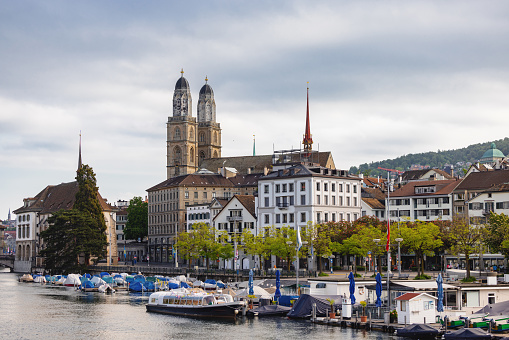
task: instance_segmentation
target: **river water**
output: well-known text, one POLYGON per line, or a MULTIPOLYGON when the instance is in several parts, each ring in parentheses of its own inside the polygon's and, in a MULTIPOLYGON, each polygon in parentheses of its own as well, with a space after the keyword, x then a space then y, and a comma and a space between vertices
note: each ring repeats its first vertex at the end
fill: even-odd
POLYGON ((2 272, 0 268, 0 339, 150 339, 187 339, 191 340, 212 339, 306 339, 387 340, 391 337, 386 334, 374 331, 370 332, 313 324, 302 321, 295 321, 284 318, 267 318, 241 319, 234 322, 199 320, 181 317, 155 314, 146 312, 145 304, 148 300, 148 295, 136 295, 125 292, 119 292, 112 295, 106 295, 98 293, 83 293, 70 288, 30 283, 21 283, 17 281, 19 274, 2 272))

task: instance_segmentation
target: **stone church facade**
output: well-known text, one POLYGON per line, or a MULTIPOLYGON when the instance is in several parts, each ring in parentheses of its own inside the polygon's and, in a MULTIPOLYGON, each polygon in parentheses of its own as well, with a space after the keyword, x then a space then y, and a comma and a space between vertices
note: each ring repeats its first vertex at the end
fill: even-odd
POLYGON ((197 108, 197 117, 193 117, 192 112, 192 98, 189 84, 182 71, 181 76, 176 83, 173 98, 173 116, 168 117, 167 128, 167 179, 177 176, 195 173, 199 169, 201 164, 204 159, 215 158, 221 157, 221 129, 220 124, 216 122, 216 107, 214 97, 214 93, 207 81, 200 90, 197 108))

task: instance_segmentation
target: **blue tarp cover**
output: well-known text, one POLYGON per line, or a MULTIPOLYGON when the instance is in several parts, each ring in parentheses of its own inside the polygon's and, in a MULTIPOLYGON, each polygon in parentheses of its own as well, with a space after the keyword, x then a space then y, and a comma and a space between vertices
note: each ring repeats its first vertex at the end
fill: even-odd
POLYGON ((317 295, 313 296, 306 294, 302 294, 296 302, 291 310, 287 316, 290 318, 308 318, 312 316, 312 309, 313 303, 316 303, 316 316, 321 317, 326 316, 326 312, 331 310, 331 306, 328 300, 328 298, 333 300, 338 303, 334 303, 334 309, 341 309, 341 304, 340 304, 342 297, 341 295, 317 295))
POLYGON ((298 296, 283 295, 279 297, 278 302, 279 305, 288 307, 292 307, 292 300, 296 300, 300 297, 298 296))

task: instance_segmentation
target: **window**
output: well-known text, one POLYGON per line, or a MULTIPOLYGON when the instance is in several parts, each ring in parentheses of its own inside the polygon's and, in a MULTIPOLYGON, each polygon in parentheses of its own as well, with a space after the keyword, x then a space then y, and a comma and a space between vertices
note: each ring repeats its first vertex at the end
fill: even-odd
POLYGON ((300 222, 306 222, 306 214, 305 212, 301 212, 301 218, 300 222))
POLYGON ((289 223, 294 223, 294 215, 295 214, 291 213, 289 215, 289 223))
POLYGON ((293 183, 289 183, 288 187, 289 191, 288 189, 289 192, 294 192, 294 185, 293 183))
POLYGON ((336 197, 334 196, 332 196, 332 205, 336 205, 336 197))
POLYGON ((294 196, 289 196, 289 205, 292 206, 294 205, 294 196))
POLYGON ((320 182, 317 182, 316 185, 316 190, 319 191, 320 191, 320 182))
POLYGON ((495 293, 488 293, 488 304, 494 304, 496 301, 495 297, 495 293))
POLYGON ((355 185, 353 185, 353 193, 357 193, 357 186, 355 185))
POLYGON ((349 193, 350 193, 350 184, 347 184, 346 187, 346 192, 349 193))
POLYGON ((357 197, 354 197, 354 201, 353 202, 355 203, 352 205, 356 207, 357 205, 357 197))
POLYGON ((189 192, 186 191, 184 197, 185 199, 189 199, 189 192))
POLYGON ((321 222, 321 216, 320 212, 317 212, 316 219, 318 224, 319 223, 321 222))
POLYGON ((350 197, 347 197, 346 206, 350 206, 350 197))
POLYGON ((207 199, 207 192, 203 192, 203 198, 206 199, 207 199))
POLYGON ((198 192, 194 192, 194 199, 198 199, 198 192))
POLYGON ((280 207, 281 205, 280 206, 281 201, 281 197, 277 196, 279 197, 276 197, 276 206, 280 207))
POLYGON ((337 214, 333 213, 331 215, 332 222, 336 222, 336 215, 337 214))
POLYGON ((328 183, 324 183, 324 191, 328 191, 328 183))
POLYGON ((328 213, 324 213, 324 220, 327 224, 328 220, 328 213))
POLYGON ((288 223, 288 218, 287 214, 282 214, 282 223, 288 223))
POLYGON ((320 204, 320 195, 317 195, 316 198, 316 204, 320 204))
POLYGON ((306 203, 306 197, 305 195, 301 195, 300 197, 301 199, 300 205, 301 203, 301 205, 305 205, 306 203))
POLYGON ((264 185, 264 193, 267 193, 265 194, 269 193, 269 185, 264 185))
POLYGON ((280 192, 280 185, 278 184, 276 184, 275 188, 275 192, 278 193, 280 192))
POLYGON ((343 184, 338 184, 338 186, 339 192, 343 192, 343 184))
POLYGON ((275 223, 281 223, 281 215, 280 214, 276 214, 276 219, 275 223))
POLYGON ((339 198, 339 205, 342 206, 343 206, 343 198, 341 195, 339 198))
POLYGON ((335 183, 331 183, 331 191, 334 192, 335 192, 335 183))
POLYGON ((402 312, 406 312, 406 306, 407 302, 405 301, 400 301, 400 309, 402 312))
POLYGON ((287 192, 287 184, 282 184, 282 192, 287 192))
POLYGON ((264 222, 265 224, 269 224, 270 223, 270 219, 269 214, 265 214, 264 217, 264 222))
POLYGON ((306 184, 305 182, 301 182, 300 185, 300 191, 305 191, 306 189, 306 184))
POLYGON ((269 207, 269 197, 265 197, 264 200, 264 205, 265 207, 269 207))
POLYGON ((324 196, 324 204, 327 205, 328 205, 328 196, 324 196))

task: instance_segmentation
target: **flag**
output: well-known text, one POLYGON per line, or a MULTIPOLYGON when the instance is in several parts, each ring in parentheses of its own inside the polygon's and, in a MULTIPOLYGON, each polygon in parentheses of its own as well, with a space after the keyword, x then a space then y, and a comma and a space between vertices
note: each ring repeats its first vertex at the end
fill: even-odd
POLYGON ((300 232, 300 228, 301 227, 297 226, 297 242, 298 250, 300 250, 302 246, 302 242, 300 232))

